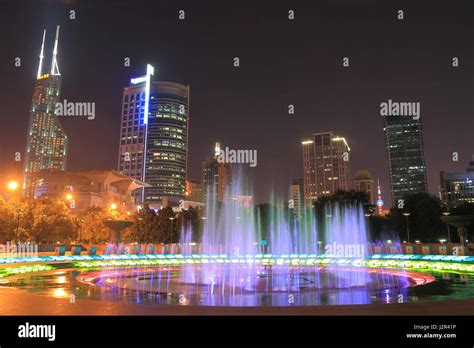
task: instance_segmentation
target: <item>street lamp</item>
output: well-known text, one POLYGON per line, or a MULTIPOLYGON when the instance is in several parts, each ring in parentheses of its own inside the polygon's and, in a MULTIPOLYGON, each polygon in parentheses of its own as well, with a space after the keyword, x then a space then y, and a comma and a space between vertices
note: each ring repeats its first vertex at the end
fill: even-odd
MULTIPOLYGON (((449 225, 447 221, 446 220, 447 231, 448 237, 447 242, 449 243, 451 242, 450 233, 449 225)), ((444 212, 442 213, 445 217, 446 216, 450 215, 450 212, 444 212)))
POLYGON ((74 197, 71 193, 67 193, 65 197, 65 198, 69 203, 69 208, 71 208, 71 209, 75 208, 75 202, 74 197))
POLYGON ((16 191, 17 190, 19 186, 18 182, 14 180, 10 180, 7 184, 7 189, 12 192, 16 191))
POLYGON ((410 239, 409 230, 408 218, 410 215, 411 214, 407 212, 402 214, 406 217, 406 225, 407 235, 407 239, 408 243, 410 243, 410 239))

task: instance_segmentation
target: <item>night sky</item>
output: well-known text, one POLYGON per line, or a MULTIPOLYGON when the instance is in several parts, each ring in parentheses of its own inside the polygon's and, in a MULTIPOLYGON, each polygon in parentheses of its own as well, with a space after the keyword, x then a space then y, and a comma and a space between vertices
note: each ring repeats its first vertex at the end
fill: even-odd
POLYGON ((0 1, 1 17, 0 21, 2 82, 0 86, 0 172, 7 176, 14 167, 14 152, 24 153, 31 102, 43 29, 47 28, 46 65, 49 69, 56 23, 61 25, 58 60, 63 79, 62 100, 96 103, 96 118, 92 121, 80 117, 60 118, 69 137, 68 170, 117 169, 122 90, 133 76, 144 75, 146 63, 155 65, 155 78, 191 85, 188 178, 200 180, 201 162, 212 152, 215 139, 234 149, 258 149, 258 166, 251 169, 256 203, 267 201, 271 191, 286 200, 291 179, 303 177, 301 141, 316 132, 327 131, 346 137, 351 148, 351 172, 367 167, 374 178, 380 177, 386 202, 390 202, 388 166, 384 144, 383 121, 379 108, 380 103, 387 100, 420 102, 424 131, 425 155, 430 193, 438 193, 439 170, 464 170, 474 151, 473 126, 474 1, 382 1, 378 0, 272 1, 70 1, 0 1), (342 57, 350 57, 350 68, 342 67, 342 57), (397 9, 404 10, 405 20, 397 20, 397 9), (240 57, 240 68, 233 68, 233 57, 240 57), (288 115, 288 104, 295 104, 295 115, 288 115), (458 57, 460 66, 452 68, 451 57, 458 57), (14 67, 14 57, 21 57, 22 67, 14 67), (131 67, 123 67, 124 57, 131 57, 131 67), (179 9, 185 9, 185 21, 178 19, 179 9), (289 9, 295 10, 295 21, 288 20, 289 9), (70 20, 68 16, 71 9, 76 11, 76 20, 70 20), (459 162, 452 162, 453 151, 459 152, 459 162))

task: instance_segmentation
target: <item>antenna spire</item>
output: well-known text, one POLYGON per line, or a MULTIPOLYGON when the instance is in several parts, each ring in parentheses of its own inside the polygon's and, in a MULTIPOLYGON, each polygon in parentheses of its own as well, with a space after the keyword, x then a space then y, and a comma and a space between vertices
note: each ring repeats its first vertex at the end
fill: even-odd
POLYGON ((51 75, 60 75, 60 74, 57 62, 57 49, 58 45, 59 31, 60 27, 61 26, 57 25, 55 41, 53 53, 53 56, 51 68, 51 75))
POLYGON ((40 58, 38 70, 37 77, 38 79, 41 75, 42 67, 42 62, 44 57, 43 52, 44 54, 44 47, 46 31, 45 28, 43 32, 43 37, 42 41, 41 50, 39 57, 40 58))

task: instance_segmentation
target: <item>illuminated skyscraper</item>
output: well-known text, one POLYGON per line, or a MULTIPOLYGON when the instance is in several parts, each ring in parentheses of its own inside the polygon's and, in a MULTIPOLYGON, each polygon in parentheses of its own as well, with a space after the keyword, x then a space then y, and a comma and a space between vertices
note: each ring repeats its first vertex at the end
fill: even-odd
POLYGON ((306 140, 302 142, 303 150, 303 161, 304 173, 303 177, 304 199, 304 207, 309 209, 312 205, 313 201, 317 199, 316 178, 315 162, 314 153, 314 141, 310 140, 306 140))
POLYGON ((24 172, 24 194, 28 197, 32 197, 39 194, 40 184, 35 178, 33 174, 39 171, 56 170, 65 170, 67 153, 68 138, 55 112, 55 107, 60 98, 61 84, 62 79, 59 70, 57 61, 59 30, 59 26, 57 26, 56 35, 52 59, 50 72, 42 75, 42 68, 44 55, 44 45, 46 34, 46 30, 44 31, 36 83, 33 93, 31 111, 30 109, 29 129, 26 148, 24 172))
POLYGON ((302 141, 303 149, 304 180, 305 207, 311 206, 312 201, 323 195, 329 195, 333 194, 338 190, 348 190, 350 187, 349 146, 345 138, 336 136, 331 132, 315 133, 312 140, 302 141))
POLYGON ((220 152, 220 144, 217 142, 215 146, 215 150, 213 155, 211 155, 207 161, 203 162, 202 171, 203 202, 208 205, 217 202, 223 202, 226 194, 229 190, 232 179, 232 174, 230 165, 227 163, 220 163, 217 159, 220 152))
POLYGON ((304 180, 302 179, 293 179, 291 184, 290 187, 290 196, 291 202, 290 207, 292 207, 294 216, 300 218, 303 216, 304 204, 304 180))
POLYGON ((427 184, 423 145, 422 128, 421 119, 415 119, 405 116, 386 116, 384 129, 385 135, 385 141, 389 164, 392 201, 393 206, 397 206, 399 202, 406 194, 423 192, 427 192, 427 184))
POLYGON ((137 198, 137 202, 149 202, 152 207, 160 208, 169 202, 177 202, 185 197, 186 185, 187 157, 189 110, 189 87, 174 82, 156 81, 151 81, 151 77, 154 73, 154 69, 151 65, 147 65, 147 72, 144 76, 132 79, 129 87, 124 88, 122 104, 121 129, 119 150, 118 169, 126 175, 134 177, 151 185, 151 187, 144 188, 137 198))

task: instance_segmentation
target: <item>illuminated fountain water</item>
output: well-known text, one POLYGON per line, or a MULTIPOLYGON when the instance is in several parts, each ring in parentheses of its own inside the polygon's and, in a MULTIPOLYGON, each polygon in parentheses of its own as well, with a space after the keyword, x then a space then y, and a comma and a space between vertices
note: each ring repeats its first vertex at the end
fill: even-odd
MULTIPOLYGON (((224 294, 231 294, 251 292, 277 292, 300 291, 310 288, 342 288, 363 287, 372 280, 367 272, 350 270, 342 268, 324 269, 323 278, 320 266, 308 267, 295 267, 288 263, 281 262, 271 266, 246 261, 261 253, 261 219, 255 216, 253 207, 244 205, 241 198, 246 193, 241 182, 236 179, 232 185, 232 189, 225 193, 222 204, 217 201, 215 192, 208 192, 207 197, 202 240, 202 254, 226 257, 230 255, 240 257, 239 263, 217 263, 197 265, 186 265, 181 268, 179 280, 188 292, 193 291, 224 294)), ((363 258, 367 257, 367 231, 362 206, 352 205, 341 206, 337 205, 328 206, 326 213, 325 236, 318 235, 317 221, 314 210, 305 211, 299 219, 291 218, 292 210, 284 209, 282 205, 273 204, 269 216, 269 233, 265 242, 268 246, 265 251, 266 254, 280 255, 287 258, 302 255, 326 253, 330 256, 353 257, 363 258), (322 245, 328 246, 322 249, 322 245)), ((186 245, 190 242, 192 231, 187 228, 182 231, 181 242, 186 245)))
POLYGON ((368 257, 368 241, 366 219, 362 206, 353 204, 330 204, 321 212, 310 208, 296 218, 293 211, 274 199, 262 217, 263 210, 256 210, 248 198, 250 192, 236 175, 222 202, 218 202, 216 192, 208 192, 203 219, 203 231, 201 239, 196 246, 191 225, 182 227, 180 242, 180 255, 159 255, 173 261, 164 265, 119 269, 110 273, 99 273, 97 278, 88 276, 91 282, 103 286, 157 295, 158 300, 167 303, 190 304, 212 306, 248 306, 315 305, 324 303, 339 304, 359 304, 370 303, 375 292, 379 298, 402 293, 408 286, 417 285, 423 278, 397 270, 370 268, 365 262, 368 257))

